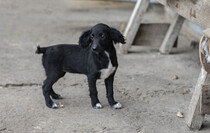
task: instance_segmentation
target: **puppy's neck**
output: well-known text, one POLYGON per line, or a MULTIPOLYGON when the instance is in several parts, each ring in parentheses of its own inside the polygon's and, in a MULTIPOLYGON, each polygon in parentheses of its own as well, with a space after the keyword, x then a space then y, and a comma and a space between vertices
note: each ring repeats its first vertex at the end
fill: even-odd
POLYGON ((113 52, 115 52, 115 48, 113 44, 109 46, 105 51, 110 54, 113 52))

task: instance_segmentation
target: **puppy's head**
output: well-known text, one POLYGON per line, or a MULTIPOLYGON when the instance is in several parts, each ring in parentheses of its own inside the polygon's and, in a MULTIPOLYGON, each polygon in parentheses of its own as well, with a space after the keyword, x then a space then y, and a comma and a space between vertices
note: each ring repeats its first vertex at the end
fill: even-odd
POLYGON ((104 24, 97 24, 89 30, 86 31, 80 36, 79 41, 79 45, 84 48, 90 46, 91 46, 91 50, 96 53, 100 53, 104 51, 113 46, 113 42, 116 43, 120 43, 125 44, 125 40, 123 36, 119 31, 104 24))

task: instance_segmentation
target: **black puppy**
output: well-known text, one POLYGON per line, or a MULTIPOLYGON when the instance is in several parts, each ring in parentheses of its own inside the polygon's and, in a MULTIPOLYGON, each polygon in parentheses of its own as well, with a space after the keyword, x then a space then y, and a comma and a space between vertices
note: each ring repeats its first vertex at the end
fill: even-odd
POLYGON ((89 30, 85 31, 79 38, 79 45, 62 44, 53 46, 46 47, 42 47, 42 48, 38 46, 36 52, 38 54, 43 53, 42 61, 46 74, 46 79, 43 83, 42 89, 46 104, 50 108, 57 108, 57 104, 51 100, 50 95, 54 99, 61 99, 62 97, 58 94, 55 93, 52 87, 55 82, 60 78, 64 76, 66 72, 83 74, 87 75, 90 95, 91 101, 93 108, 103 108, 99 100, 97 95, 96 82, 97 79, 105 79, 106 90, 106 94, 109 103, 112 108, 117 109, 122 107, 122 105, 114 100, 113 93, 113 88, 114 76, 117 69, 118 65, 115 47, 114 47, 113 43, 120 43, 124 44, 125 40, 123 36, 119 31, 104 24, 97 24, 89 30))

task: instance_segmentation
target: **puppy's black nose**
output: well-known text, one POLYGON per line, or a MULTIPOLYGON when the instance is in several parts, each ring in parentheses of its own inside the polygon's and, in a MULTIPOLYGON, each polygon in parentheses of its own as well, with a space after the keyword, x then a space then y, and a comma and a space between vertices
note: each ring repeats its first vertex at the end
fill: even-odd
POLYGON ((96 51, 97 47, 95 46, 93 46, 92 49, 94 51, 96 51))

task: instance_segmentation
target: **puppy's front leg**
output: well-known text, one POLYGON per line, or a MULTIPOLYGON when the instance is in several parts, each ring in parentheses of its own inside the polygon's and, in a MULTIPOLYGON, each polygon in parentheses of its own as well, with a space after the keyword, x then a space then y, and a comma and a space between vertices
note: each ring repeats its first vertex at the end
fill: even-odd
POLYGON ((92 107, 98 109, 102 108, 102 106, 98 99, 98 94, 96 86, 96 78, 94 77, 88 77, 89 92, 90 94, 91 101, 92 107))
POLYGON ((118 109, 122 108, 122 106, 118 101, 117 103, 114 99, 113 87, 114 77, 115 73, 114 73, 111 75, 106 79, 105 78, 106 91, 107 95, 106 93, 108 100, 108 101, 110 105, 113 109, 118 109))

